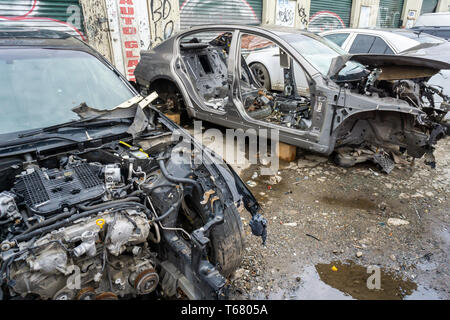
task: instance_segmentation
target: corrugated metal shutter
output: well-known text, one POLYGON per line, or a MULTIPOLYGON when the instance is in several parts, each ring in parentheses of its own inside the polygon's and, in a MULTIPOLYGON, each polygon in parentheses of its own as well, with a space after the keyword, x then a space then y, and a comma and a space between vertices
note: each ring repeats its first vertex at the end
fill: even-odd
POLYGON ((187 29, 194 25, 211 24, 233 24, 256 25, 261 24, 262 14, 262 0, 180 0, 180 18, 181 30, 187 29))
POLYGON ((384 28, 396 28, 400 27, 401 21, 401 16, 403 8, 404 0, 380 0, 379 7, 379 12, 377 20, 377 26, 384 28))
POLYGON ((438 0, 423 0, 422 4, 421 13, 421 14, 428 13, 434 13, 436 9, 438 2, 438 0))
POLYGON ((308 30, 314 32, 321 32, 323 31, 349 27, 351 14, 352 0, 341 0, 337 1, 327 0, 311 0, 310 13, 310 20, 308 26, 308 30))
POLYGON ((15 27, 39 29, 49 29, 67 32, 76 36, 84 36, 83 19, 81 7, 78 0, 0 0, 0 27, 5 27, 10 26, 15 27))

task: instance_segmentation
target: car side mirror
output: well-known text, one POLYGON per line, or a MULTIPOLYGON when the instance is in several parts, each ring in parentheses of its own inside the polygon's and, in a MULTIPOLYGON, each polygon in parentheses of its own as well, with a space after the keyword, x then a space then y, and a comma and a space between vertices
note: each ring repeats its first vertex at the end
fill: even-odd
POLYGON ((284 52, 280 47, 280 56, 279 54, 280 60, 280 64, 281 68, 288 69, 290 68, 290 59, 286 52, 284 52))

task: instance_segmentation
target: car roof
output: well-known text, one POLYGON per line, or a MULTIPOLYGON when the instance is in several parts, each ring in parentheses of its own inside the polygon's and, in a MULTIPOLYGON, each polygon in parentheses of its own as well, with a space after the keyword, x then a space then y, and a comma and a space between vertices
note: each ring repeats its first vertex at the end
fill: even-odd
POLYGON ((385 33, 414 33, 414 30, 407 29, 391 28, 343 28, 341 29, 336 29, 319 33, 320 34, 338 33, 353 32, 366 32, 382 34, 385 33))
POLYGON ((85 43, 76 37, 65 32, 45 29, 21 28, 8 28, 2 27, 0 30, 0 47, 22 47, 26 46, 35 47, 67 48, 71 48, 75 50, 80 50, 87 51, 91 53, 95 53, 95 51, 85 43))
POLYGON ((293 27, 289 27, 273 25, 265 25, 262 27, 258 26, 246 25, 224 24, 205 24, 203 25, 197 25, 193 26, 189 29, 183 31, 182 33, 188 32, 193 30, 200 31, 203 29, 213 28, 216 29, 224 28, 239 29, 245 30, 252 31, 252 30, 257 31, 267 32, 268 31, 278 35, 291 33, 294 34, 301 34, 308 35, 315 34, 311 32, 304 29, 298 29, 293 27))

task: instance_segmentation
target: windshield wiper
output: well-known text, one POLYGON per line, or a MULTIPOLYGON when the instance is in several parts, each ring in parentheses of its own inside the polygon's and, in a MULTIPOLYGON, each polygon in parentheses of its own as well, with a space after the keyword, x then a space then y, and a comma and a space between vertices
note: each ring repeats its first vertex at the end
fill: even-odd
POLYGON ((90 118, 68 122, 61 124, 47 127, 38 129, 33 131, 26 132, 18 135, 19 138, 34 136, 42 133, 56 131, 62 128, 82 128, 102 126, 122 124, 131 124, 131 119, 124 118, 120 119, 105 119, 93 121, 101 117, 101 115, 90 118))
POLYGON ((38 142, 46 140, 64 140, 77 143, 81 141, 73 139, 72 139, 62 135, 47 135, 43 136, 35 137, 27 139, 22 138, 18 138, 11 141, 0 143, 0 148, 2 148, 16 146, 25 144, 38 142))

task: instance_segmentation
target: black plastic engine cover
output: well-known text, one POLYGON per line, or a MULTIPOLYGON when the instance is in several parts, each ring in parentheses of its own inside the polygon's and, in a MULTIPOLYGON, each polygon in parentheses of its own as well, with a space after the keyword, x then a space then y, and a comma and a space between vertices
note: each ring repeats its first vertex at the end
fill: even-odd
POLYGON ((54 169, 48 170, 43 170, 39 169, 27 174, 20 176, 16 181, 14 188, 14 192, 23 198, 26 204, 32 212, 45 216, 60 211, 65 207, 69 208, 84 201, 95 199, 101 197, 105 192, 105 186, 103 182, 99 177, 100 168, 96 166, 87 164, 80 164, 69 169, 63 170, 54 169))

